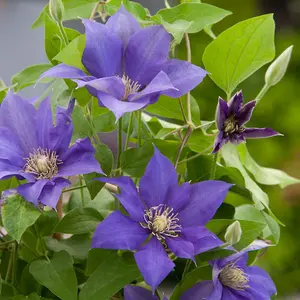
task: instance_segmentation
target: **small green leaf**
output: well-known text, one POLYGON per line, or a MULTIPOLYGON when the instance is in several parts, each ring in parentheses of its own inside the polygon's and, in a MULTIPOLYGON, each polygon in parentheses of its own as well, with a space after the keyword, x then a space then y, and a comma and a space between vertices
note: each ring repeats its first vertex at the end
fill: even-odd
POLYGON ((115 117, 112 112, 108 112, 97 116, 93 120, 94 125, 97 132, 110 132, 115 130, 116 128, 116 121, 115 117))
POLYGON ((272 60, 275 54, 274 37, 275 24, 272 15, 268 14, 246 20, 235 25, 223 32, 213 41, 206 48, 203 55, 203 61, 206 69, 210 74, 210 76, 215 83, 229 95, 238 85, 261 67, 272 60))
POLYGON ((8 198, 6 203, 2 209, 2 218, 3 224, 8 234, 12 236, 16 241, 20 242, 22 236, 26 229, 30 226, 34 224, 41 214, 41 213, 33 204, 26 201, 20 195, 16 195, 8 198))
POLYGON ((85 273, 88 277, 89 276, 100 266, 103 261, 105 261, 112 252, 112 250, 97 248, 92 248, 94 249, 90 249, 88 254, 87 265, 85 273))
MULTIPOLYGON (((14 75, 11 80, 14 87, 14 91, 17 92, 31 85, 35 84, 38 79, 39 79, 40 75, 52 67, 52 65, 48 64, 42 64, 38 65, 33 65, 28 67, 24 69, 20 72, 14 75)), ((44 82, 48 82, 52 80, 46 79, 42 81, 44 82)))
POLYGON ((72 122, 73 120, 74 129, 73 138, 75 139, 87 137, 87 136, 90 137, 93 135, 93 132, 89 123, 86 117, 82 108, 78 106, 75 106, 72 115, 72 122))
POLYGON ((101 263, 98 267, 92 274, 86 282, 79 295, 79 300, 107 300, 116 293, 123 287, 139 277, 140 273, 137 267, 133 257, 133 253, 124 253, 122 257, 114 251, 109 254, 101 263))
POLYGON ((53 232, 57 232, 73 234, 81 234, 90 232, 96 229, 96 228, 99 223, 103 219, 100 213, 96 210, 92 208, 75 208, 69 212, 62 218, 58 224, 54 229, 53 232))
POLYGON ((214 140, 214 136, 209 135, 205 135, 201 129, 197 129, 196 131, 195 129, 189 139, 187 144, 189 148, 193 151, 197 153, 201 153, 205 152, 205 154, 206 154, 212 151, 213 147, 214 140))
POLYGON ((49 236, 51 235, 53 230, 58 223, 59 221, 58 217, 57 212, 53 210, 48 210, 50 211, 43 211, 39 218, 37 219, 36 223, 36 227, 38 231, 38 235, 41 237, 45 236, 49 236))
POLYGON ((77 280, 75 272, 73 268, 73 259, 66 251, 62 251, 54 254, 53 258, 49 261, 42 259, 37 260, 32 262, 30 266, 29 271, 40 284, 46 287, 54 294, 58 297, 63 300, 77 300, 77 280))

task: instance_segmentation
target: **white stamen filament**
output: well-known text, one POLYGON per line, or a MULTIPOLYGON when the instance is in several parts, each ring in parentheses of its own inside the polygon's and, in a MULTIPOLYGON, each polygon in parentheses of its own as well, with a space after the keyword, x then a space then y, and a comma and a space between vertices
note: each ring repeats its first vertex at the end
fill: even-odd
POLYGON ((124 95, 122 99, 123 100, 127 100, 128 96, 133 93, 138 92, 140 90, 141 86, 138 82, 136 82, 131 79, 126 75, 124 74, 121 79, 124 85, 125 91, 124 90, 124 95))

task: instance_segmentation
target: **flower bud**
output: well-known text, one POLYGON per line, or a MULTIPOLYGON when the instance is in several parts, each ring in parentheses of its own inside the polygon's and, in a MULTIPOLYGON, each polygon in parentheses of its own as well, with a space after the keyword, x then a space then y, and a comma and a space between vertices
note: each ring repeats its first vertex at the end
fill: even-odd
POLYGON ((269 67, 265 75, 265 81, 266 83, 269 87, 274 85, 278 83, 283 77, 287 69, 290 59, 293 48, 293 46, 290 46, 278 57, 275 60, 269 67))
POLYGON ((63 21, 64 13, 64 4, 63 6, 62 0, 49 0, 49 12, 51 16, 55 21, 59 23, 63 21))
POLYGON ((228 226, 228 227, 225 234, 225 240, 228 244, 233 245, 239 242, 241 238, 242 232, 242 230, 239 221, 235 221, 235 222, 228 226))

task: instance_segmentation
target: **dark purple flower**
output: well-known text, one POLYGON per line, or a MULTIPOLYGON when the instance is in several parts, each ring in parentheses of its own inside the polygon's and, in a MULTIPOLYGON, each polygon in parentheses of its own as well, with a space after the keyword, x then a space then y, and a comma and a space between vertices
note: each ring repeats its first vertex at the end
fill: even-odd
MULTIPOLYGON (((256 266, 247 266, 248 253, 246 250, 223 259, 216 260, 211 262, 213 269, 213 281, 203 281, 197 284, 193 287, 185 292, 180 299, 183 300, 196 300, 200 299, 211 300, 269 300, 276 292, 276 288, 272 280, 266 271, 256 266)), ((256 248, 251 248, 247 251, 254 250, 256 248)))
MULTIPOLYGON (((137 286, 131 285, 129 285, 124 288, 124 300, 159 300, 159 298, 150 291, 144 288, 137 286)), ((163 300, 169 300, 164 296, 163 300)))
POLYGON ((57 106, 56 119, 56 125, 53 124, 52 114, 49 97, 40 104, 38 110, 28 101, 23 99, 19 96, 9 92, 2 104, 0 108, 0 179, 3 179, 15 176, 19 179, 26 179, 28 183, 20 185, 17 190, 26 200, 33 203, 37 206, 41 204, 55 208, 62 191, 67 186, 71 184, 65 177, 93 172, 103 173, 97 161, 94 157, 95 151, 88 138, 78 140, 69 148, 72 136, 73 128, 71 116, 74 104, 73 100, 67 110, 57 106))
POLYGON ((144 175, 140 181, 139 192, 130 177, 108 178, 99 178, 100 181, 118 185, 122 193, 116 195, 129 215, 125 216, 119 211, 115 211, 99 224, 94 234, 92 244, 93 248, 137 250, 134 254, 137 263, 146 281, 154 290, 174 267, 173 261, 168 257, 167 250, 173 252, 177 257, 193 259, 195 255, 221 245, 223 243, 216 236, 203 226, 211 219, 223 201, 231 185, 221 181, 205 181, 194 184, 185 183, 178 186, 176 170, 170 161, 156 149, 147 167, 144 175))
POLYGON ((264 138, 273 136, 280 135, 279 133, 275 131, 270 128, 245 128, 244 126, 250 119, 254 108, 256 104, 256 101, 251 101, 243 105, 243 98, 242 91, 235 94, 228 103, 220 97, 216 113, 216 124, 219 132, 215 140, 213 154, 220 150, 221 147, 228 142, 238 144, 245 141, 246 138, 264 138))
POLYGON ((63 64, 58 65, 42 74, 41 78, 46 77, 67 78, 76 82, 79 87, 86 86, 91 94, 99 99, 99 106, 104 106, 113 112, 118 120, 125 113, 141 109, 156 102, 161 94, 176 98, 188 92, 200 83, 206 75, 206 71, 185 61, 174 59, 169 60, 168 56, 170 49, 171 35, 161 26, 150 26, 142 29, 137 20, 122 6, 117 13, 110 17, 105 25, 89 20, 83 20, 86 37, 86 46, 82 58, 82 63, 91 75, 86 75, 82 70, 63 64))

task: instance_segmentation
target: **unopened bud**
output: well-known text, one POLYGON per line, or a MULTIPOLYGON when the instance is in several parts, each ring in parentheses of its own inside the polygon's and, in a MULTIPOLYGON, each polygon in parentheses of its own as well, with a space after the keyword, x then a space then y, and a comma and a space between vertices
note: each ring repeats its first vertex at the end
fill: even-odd
POLYGON ((63 21, 64 13, 64 4, 63 6, 62 0, 49 0, 49 12, 51 16, 55 21, 59 23, 63 21))
POLYGON ((278 83, 283 77, 287 69, 290 59, 293 48, 293 46, 290 46, 278 57, 275 60, 269 67, 265 75, 265 81, 266 83, 269 87, 274 85, 278 83))
POLYGON ((242 232, 242 230, 239 221, 235 221, 235 222, 228 226, 228 227, 225 234, 225 240, 228 244, 233 245, 239 242, 241 238, 242 232))

